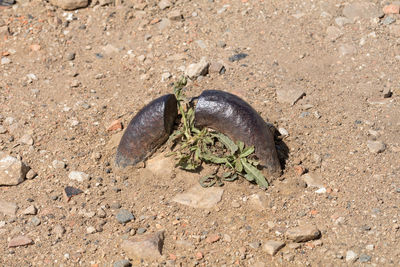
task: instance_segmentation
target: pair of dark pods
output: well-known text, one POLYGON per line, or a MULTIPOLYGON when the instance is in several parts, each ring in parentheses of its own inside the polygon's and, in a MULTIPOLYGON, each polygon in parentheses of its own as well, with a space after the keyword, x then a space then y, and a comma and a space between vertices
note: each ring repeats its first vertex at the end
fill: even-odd
MULTIPOLYGON (((201 128, 207 127, 218 131, 228 136, 235 141, 243 141, 246 146, 255 146, 255 154, 258 158, 261 166, 270 175, 275 177, 281 174, 281 167, 276 150, 273 135, 268 126, 258 113, 247 103, 237 96, 226 92, 215 90, 205 90, 198 98, 195 108, 195 126, 201 128)), ((134 165, 144 160, 149 156, 161 145, 167 140, 173 129, 174 123, 178 115, 177 106, 177 100, 173 94, 168 94, 155 99, 139 111, 129 124, 119 144, 116 157, 116 164, 121 167, 125 167, 129 165, 134 165)))

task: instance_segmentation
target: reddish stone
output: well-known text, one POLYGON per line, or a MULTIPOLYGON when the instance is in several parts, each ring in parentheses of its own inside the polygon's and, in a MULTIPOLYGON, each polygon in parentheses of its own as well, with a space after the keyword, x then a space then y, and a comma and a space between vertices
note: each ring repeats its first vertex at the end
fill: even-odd
POLYGON ((209 244, 217 242, 220 238, 221 237, 217 234, 213 234, 215 235, 209 235, 206 239, 205 241, 208 243, 211 243, 209 244))
POLYGON ((36 51, 35 52, 40 50, 41 48, 41 46, 37 44, 32 44, 31 46, 30 44, 30 48, 32 51, 36 51))
POLYGON ((305 169, 301 166, 300 165, 296 165, 295 167, 294 165, 294 170, 296 174, 296 175, 300 176, 305 173, 305 169))
POLYGON ((197 252, 195 256, 197 260, 201 260, 203 258, 203 254, 201 252, 197 252))
POLYGON ((9 241, 8 247, 10 248, 15 247, 28 245, 33 244, 33 240, 26 236, 17 236, 9 241))
POLYGON ((107 131, 113 131, 122 130, 122 126, 123 127, 121 122, 120 120, 116 120, 114 121, 108 126, 107 131))
POLYGON ((177 259, 177 256, 173 254, 169 253, 169 258, 174 261, 177 259))
POLYGON ((400 12, 400 5, 392 4, 391 4, 384 6, 383 11, 386 14, 399 14, 400 12))

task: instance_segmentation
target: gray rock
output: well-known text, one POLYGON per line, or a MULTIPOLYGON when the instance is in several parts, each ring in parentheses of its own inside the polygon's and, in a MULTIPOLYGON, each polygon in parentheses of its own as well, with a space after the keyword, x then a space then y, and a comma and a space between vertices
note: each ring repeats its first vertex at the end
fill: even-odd
POLYGON ((325 187, 323 183, 321 178, 315 173, 307 173, 303 175, 302 176, 303 180, 304 180, 308 187, 312 187, 323 188, 325 187))
POLYGON ((158 3, 158 7, 162 10, 166 9, 167 8, 171 7, 171 5, 172 5, 170 1, 166 0, 162 0, 158 3))
POLYGON ((345 257, 346 262, 355 262, 357 260, 358 256, 354 251, 350 250, 346 252, 346 259, 345 257))
POLYGON ((131 267, 132 265, 129 260, 124 259, 122 260, 121 260, 114 262, 113 267, 131 267))
POLYGON ((285 243, 280 241, 271 240, 267 240, 263 245, 263 251, 269 254, 270 255, 274 256, 279 250, 285 246, 285 243))
POLYGON ((2 57, 0 63, 1 61, 1 65, 11 64, 10 63, 12 62, 11 59, 10 59, 7 57, 2 57))
POLYGON ((123 224, 135 219, 134 215, 129 211, 125 209, 122 209, 117 213, 116 218, 119 223, 123 224))
POLYGON ((34 216, 31 220, 31 222, 34 226, 38 226, 42 223, 41 222, 39 218, 35 216, 35 218, 34 216))
POLYGON ((359 262, 364 263, 369 262, 371 260, 371 256, 365 254, 361 254, 359 258, 359 262))
POLYGON ((224 190, 221 188, 215 187, 207 188, 203 188, 200 184, 196 184, 186 192, 177 195, 171 200, 178 203, 196 208, 202 208, 209 209, 215 206, 219 201, 220 203, 224 190))
POLYGON ((11 216, 15 216, 18 209, 18 207, 16 203, 0 200, 0 213, 11 216))
POLYGON ((294 242, 298 243, 299 242, 305 242, 319 238, 321 234, 317 227, 313 225, 304 225, 302 226, 301 226, 289 229, 286 233, 286 237, 294 242))
POLYGON ((203 57, 200 61, 199 63, 190 64, 186 69, 185 71, 185 75, 191 79, 195 79, 200 76, 204 76, 207 75, 209 67, 209 63, 205 57, 203 57))
POLYGON ((280 87, 276 89, 277 99, 278 102, 281 103, 289 103, 287 104, 293 105, 300 99, 305 96, 305 92, 302 89, 298 88, 294 88, 280 87))
POLYGON ((131 240, 124 240, 121 245, 121 247, 125 252, 128 257, 132 259, 137 259, 158 260, 162 255, 162 250, 164 242, 164 231, 162 231, 152 234, 148 234, 139 236, 131 240))
POLYGON ((25 215, 36 215, 37 213, 37 208, 33 205, 31 205, 25 209, 22 213, 25 215))
POLYGON ((388 25, 392 24, 397 20, 391 16, 388 16, 384 18, 382 22, 384 25, 388 25))
POLYGON ((348 44, 344 44, 339 47, 339 52, 340 56, 345 56, 352 55, 357 53, 357 50, 355 46, 348 44))
POLYGON ((202 40, 196 40, 195 43, 202 49, 206 49, 207 47, 206 43, 202 40))
POLYGON ((88 6, 88 0, 50 0, 50 3, 65 10, 74 10, 79 8, 83 8, 88 6))
POLYGON ((382 10, 373 3, 369 2, 357 2, 346 5, 343 10, 343 15, 353 21, 357 19, 357 18, 364 19, 368 19, 379 18, 383 16, 384 14, 382 10))
POLYGON ((145 228, 138 228, 137 231, 138 234, 143 234, 148 230, 145 228))
POLYGON ((367 142, 367 146, 370 152, 375 154, 380 153, 386 150, 386 145, 381 141, 376 141, 368 140, 367 142))
POLYGON ((0 152, 0 186, 3 185, 17 185, 24 181, 26 177, 26 175, 30 168, 24 163, 20 160, 16 158, 6 154, 2 152, 0 152))
POLYGON ((82 182, 89 179, 89 175, 83 172, 77 171, 71 171, 68 176, 70 178, 68 179, 79 181, 77 182, 82 182))

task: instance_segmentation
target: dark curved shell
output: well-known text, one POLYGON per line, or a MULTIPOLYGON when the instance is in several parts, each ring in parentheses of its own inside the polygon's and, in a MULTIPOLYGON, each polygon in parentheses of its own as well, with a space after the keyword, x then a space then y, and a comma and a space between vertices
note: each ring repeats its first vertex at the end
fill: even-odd
POLYGON ((255 147, 255 153, 263 167, 268 170, 269 174, 275 177, 281 174, 281 166, 277 154, 274 141, 274 137, 266 123, 261 117, 250 105, 240 98, 232 94, 226 92, 215 90, 206 90, 200 95, 195 109, 195 125, 198 127, 208 127, 218 131, 228 136, 235 141, 243 141, 246 145, 255 147))
POLYGON ((122 137, 117 150, 116 159, 116 164, 121 167, 125 167, 129 165, 134 165, 141 161, 145 160, 149 156, 162 144, 167 140, 172 131, 177 114, 177 100, 173 94, 167 94, 154 100, 140 110, 133 119, 132 119, 122 137))

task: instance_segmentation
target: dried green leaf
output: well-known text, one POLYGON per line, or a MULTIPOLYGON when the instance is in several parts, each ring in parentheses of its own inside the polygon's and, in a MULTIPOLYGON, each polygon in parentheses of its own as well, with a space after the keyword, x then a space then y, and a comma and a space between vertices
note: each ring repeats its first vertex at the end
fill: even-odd
POLYGON ((210 153, 202 153, 200 157, 202 159, 206 161, 211 162, 217 164, 223 164, 228 163, 228 162, 226 158, 222 158, 214 155, 210 153))
POLYGON ((240 141, 238 141, 237 144, 238 147, 240 152, 242 152, 244 148, 244 142, 240 141))
POLYGON ((243 166, 241 162, 240 158, 237 158, 235 161, 235 170, 240 173, 243 171, 243 166))
POLYGON ((269 185, 262 173, 255 167, 246 161, 246 159, 242 158, 241 161, 242 164, 246 173, 247 174, 252 175, 258 185, 262 187, 267 188, 269 185))
POLYGON ((247 173, 243 176, 249 181, 252 182, 256 179, 255 178, 253 175, 247 173))
POLYGON ((214 136, 231 151, 231 154, 233 154, 238 150, 238 146, 227 136, 223 134, 219 133, 214 134, 212 135, 214 136))
POLYGON ((237 179, 239 177, 237 176, 239 175, 235 174, 230 177, 225 178, 224 180, 230 182, 231 182, 237 179))
POLYGON ((205 176, 199 179, 199 182, 201 186, 205 188, 212 187, 214 184, 215 186, 216 180, 214 175, 208 175, 206 176, 205 176))
POLYGON ((241 158, 245 158, 252 154, 255 151, 254 146, 250 146, 252 147, 247 147, 241 152, 240 156, 241 158))
POLYGON ((222 178, 227 178, 231 176, 232 174, 232 172, 225 172, 222 174, 222 178))

